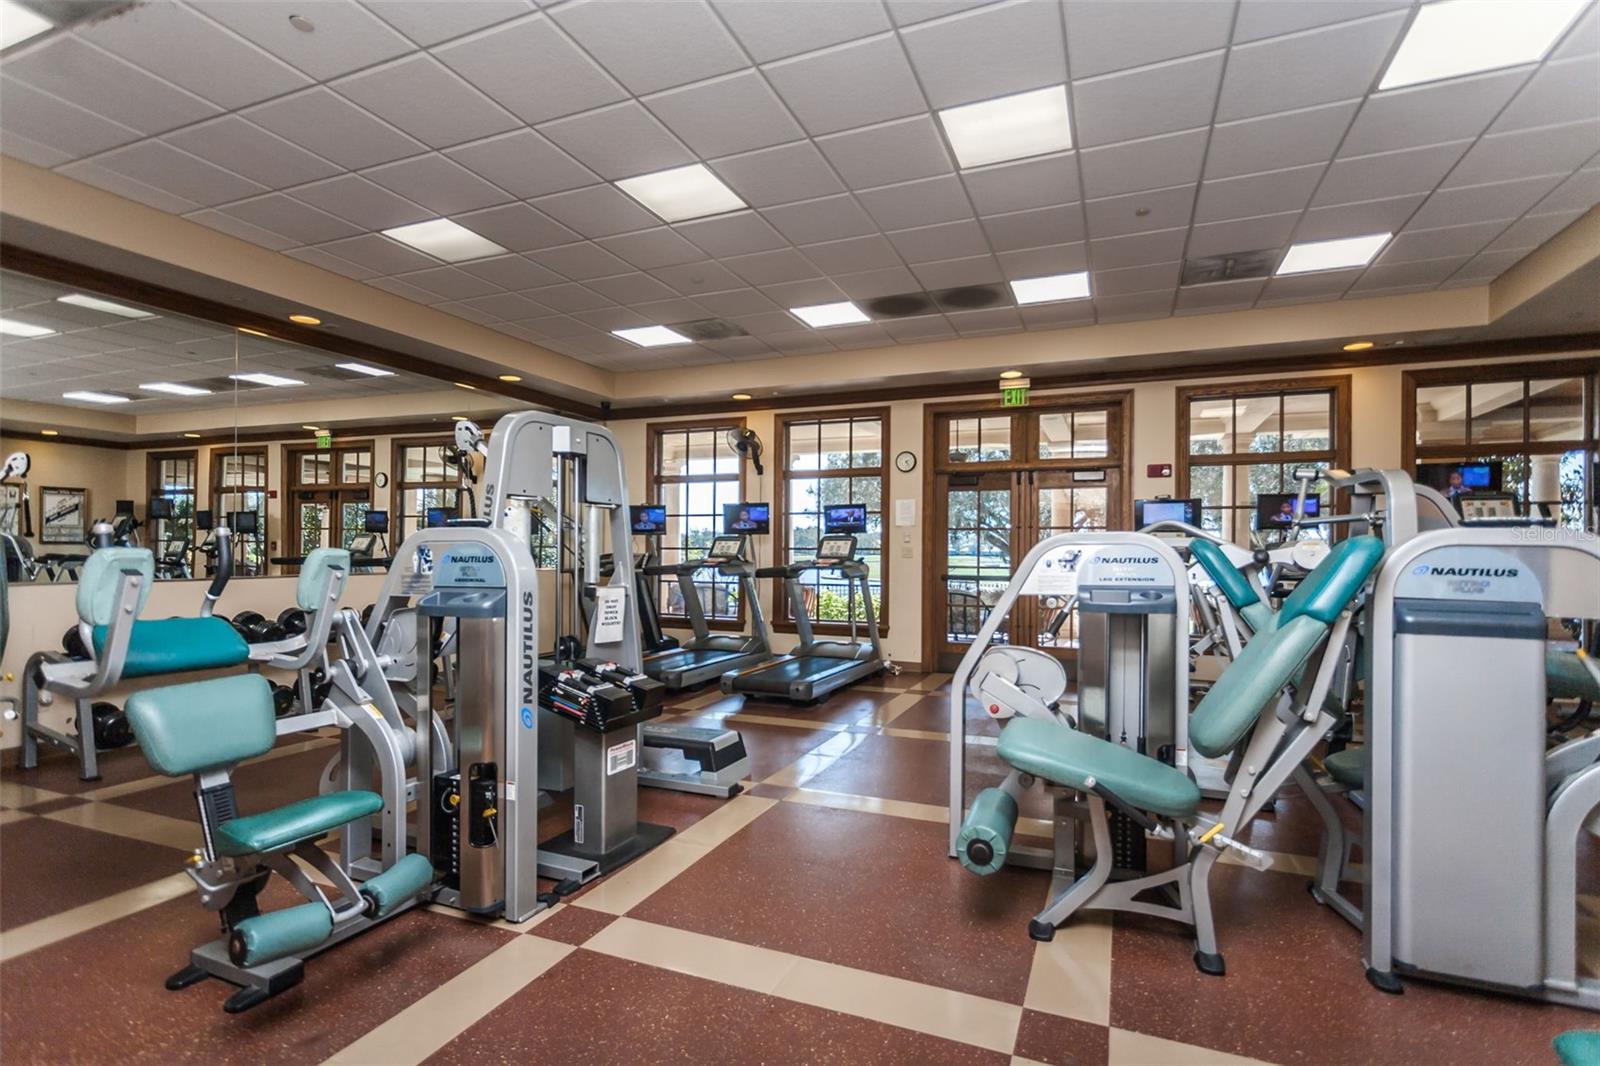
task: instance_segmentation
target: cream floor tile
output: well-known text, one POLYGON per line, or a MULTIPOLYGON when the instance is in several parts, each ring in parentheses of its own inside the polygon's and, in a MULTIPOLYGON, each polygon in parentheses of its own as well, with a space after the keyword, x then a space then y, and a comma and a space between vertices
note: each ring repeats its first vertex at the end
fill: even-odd
POLYGON ((590 890, 571 900, 572 905, 618 915, 624 914, 709 853, 711 849, 682 839, 672 838, 616 873, 607 877, 590 890))
POLYGON ((187 874, 181 872, 15 928, 0 934, 0 961, 7 961, 61 940, 185 894, 195 887, 187 874))
POLYGON ((742 713, 731 717, 727 724, 731 728, 736 728, 740 722, 822 732, 843 732, 849 730, 854 723, 848 722, 832 722, 767 715, 742 713))
POLYGON ((0 809, 0 826, 27 819, 36 816, 24 811, 11 809, 0 809))
POLYGON ((906 801, 819 790, 799 788, 786 796, 784 801, 876 814, 942 823, 949 819, 946 807, 906 801))
POLYGON ((13 781, 0 780, 0 806, 12 808, 21 807, 63 798, 68 794, 43 789, 13 781))
POLYGON ((870 734, 860 733, 838 732, 791 764, 766 778, 764 783, 784 787, 798 787, 830 767, 838 760, 861 745, 870 734))
POLYGON ((101 803, 86 803, 42 815, 43 817, 88 829, 115 834, 169 847, 190 851, 203 845, 199 823, 181 820, 136 809, 101 803))
POLYGON ((420 1063, 576 949, 572 946, 532 936, 515 938, 324 1061, 328 1064, 404 1066, 420 1063))
POLYGON ((802 957, 778 984, 773 994, 787 999, 1009 1054, 1015 1043, 1022 1007, 1012 1004, 802 957))
POLYGON ((1110 1029, 1109 1066, 1150 1066, 1157 1063, 1167 1066, 1264 1066, 1263 1061, 1116 1028, 1110 1029))
POLYGON ((882 735, 901 738, 938 741, 946 741, 948 737, 947 733, 933 731, 887 726, 880 731, 882 735))
MULTIPOLYGON (((1265 852, 1272 860, 1272 865, 1265 871, 1304 877, 1315 877, 1317 864, 1315 856, 1309 856, 1277 851, 1265 852)), ((1225 850, 1218 861, 1223 864, 1238 865, 1249 865, 1230 850, 1225 850)))
POLYGON ((869 715, 858 720, 858 725, 887 726, 896 718, 926 698, 926 693, 912 692, 901 692, 878 707, 869 715))
POLYGON ((926 692, 938 689, 941 685, 950 680, 953 675, 946 673, 933 673, 922 678, 912 686, 912 691, 926 692))
POLYGON ((745 794, 735 797, 712 813, 676 835, 674 839, 707 848, 715 847, 748 825, 779 801, 773 799, 745 794))
POLYGON ((1059 929, 1051 942, 1036 944, 1024 1004, 1030 1009, 1090 1023, 1109 1025, 1110 1012, 1112 951, 1112 924, 1109 916, 1101 914, 1078 915, 1067 925, 1059 929))
MULTIPOLYGON (((554 907, 540 912, 522 924, 511 923, 503 919, 490 919, 472 914, 441 904, 427 904, 422 908, 430 912, 459 919, 474 924, 483 925, 516 933, 528 932, 533 926, 546 919, 563 905, 559 904, 554 907)), ((312 870, 311 875, 314 880, 319 880, 318 875, 312 870)))
POLYGON ((585 949, 770 995, 801 959, 794 955, 666 926, 621 917, 585 942, 585 949))
POLYGON ((675 705, 674 710, 679 712, 699 710, 725 700, 738 698, 737 697, 723 692, 716 686, 712 686, 709 690, 675 705))

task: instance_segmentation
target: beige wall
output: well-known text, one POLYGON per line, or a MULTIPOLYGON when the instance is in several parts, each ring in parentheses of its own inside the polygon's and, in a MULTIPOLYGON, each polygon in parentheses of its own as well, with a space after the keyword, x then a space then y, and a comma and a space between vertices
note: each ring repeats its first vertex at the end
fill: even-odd
POLYGON ((0 436, 0 458, 18 450, 28 452, 33 460, 27 486, 34 536, 29 539, 36 553, 80 551, 82 545, 58 544, 40 544, 41 523, 40 492, 45 487, 83 488, 88 490, 88 512, 84 528, 96 517, 111 517, 117 499, 140 499, 143 490, 134 491, 129 478, 132 461, 129 452, 41 440, 22 440, 0 436))

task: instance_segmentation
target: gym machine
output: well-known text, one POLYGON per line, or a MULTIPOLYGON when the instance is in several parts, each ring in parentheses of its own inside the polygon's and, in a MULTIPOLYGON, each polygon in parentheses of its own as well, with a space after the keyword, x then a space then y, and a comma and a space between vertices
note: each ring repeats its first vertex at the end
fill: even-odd
POLYGON ((756 570, 747 535, 726 533, 715 537, 703 555, 672 566, 650 566, 644 572, 647 577, 675 576, 694 637, 676 647, 645 655, 644 672, 674 691, 706 683, 729 671, 747 669, 774 657, 766 620, 755 581, 756 570), (707 568, 738 582, 745 607, 752 614, 749 634, 716 634, 711 631, 694 575, 707 568))

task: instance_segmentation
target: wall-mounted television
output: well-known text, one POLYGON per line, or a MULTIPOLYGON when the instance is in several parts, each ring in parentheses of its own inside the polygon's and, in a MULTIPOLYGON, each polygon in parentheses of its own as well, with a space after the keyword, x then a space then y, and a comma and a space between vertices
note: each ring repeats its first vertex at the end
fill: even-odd
POLYGON ((666 524, 666 509, 664 505, 630 505, 630 522, 631 532, 636 535, 656 535, 664 532, 666 524))
POLYGON ((742 502, 723 505, 723 532, 730 534, 768 534, 770 530, 770 504, 763 502, 742 502))
POLYGON ((865 505, 851 504, 824 507, 824 533, 847 533, 856 534, 865 533, 867 528, 867 517, 865 505))

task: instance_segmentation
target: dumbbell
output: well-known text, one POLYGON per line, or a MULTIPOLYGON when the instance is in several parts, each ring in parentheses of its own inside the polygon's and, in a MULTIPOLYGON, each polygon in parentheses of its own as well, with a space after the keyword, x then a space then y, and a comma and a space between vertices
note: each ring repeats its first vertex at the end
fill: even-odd
POLYGON ((116 704, 104 701, 98 701, 91 704, 92 730, 96 749, 112 749, 124 747, 132 743, 135 739, 130 725, 125 714, 116 704))
POLYGON ((333 686, 332 681, 321 667, 313 670, 310 676, 312 695, 315 706, 320 707, 330 694, 333 686))
POLYGON ((277 617, 277 624, 281 627, 285 637, 299 636, 305 634, 309 627, 309 622, 306 612, 299 607, 295 606, 284 609, 277 617))
POLYGON ((291 713, 297 698, 295 690, 288 686, 274 683, 272 687, 272 695, 276 717, 282 717, 291 713))
POLYGON ((85 660, 91 657, 84 643, 79 629, 75 626, 70 628, 62 636, 62 648, 70 658, 78 660, 85 660))

